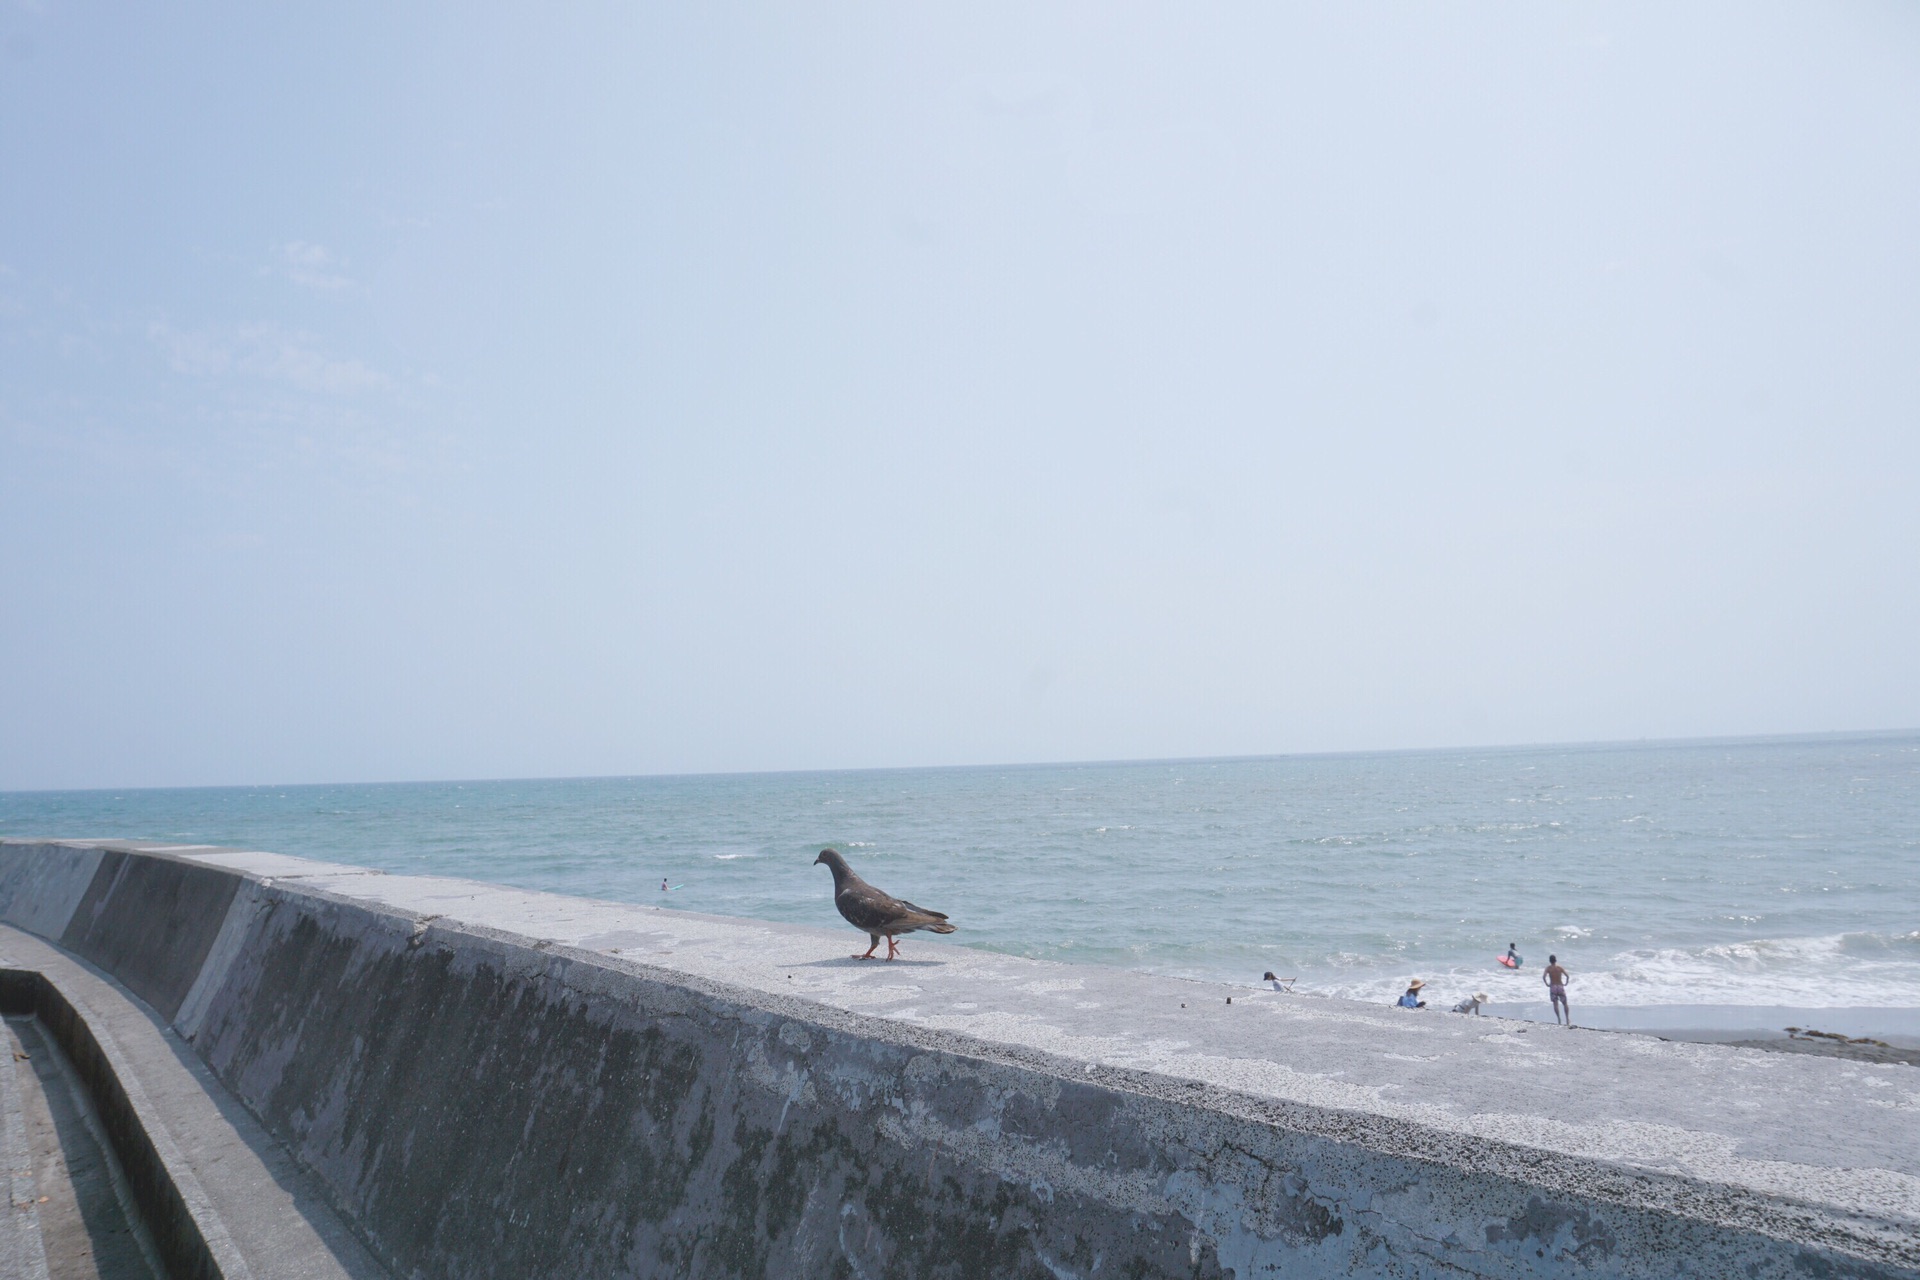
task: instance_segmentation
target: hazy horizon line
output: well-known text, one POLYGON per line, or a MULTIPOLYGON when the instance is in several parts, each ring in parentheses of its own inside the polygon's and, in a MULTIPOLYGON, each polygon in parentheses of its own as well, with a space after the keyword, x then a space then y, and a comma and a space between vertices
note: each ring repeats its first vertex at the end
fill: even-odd
POLYGON ((1008 769, 1089 768, 1153 765, 1190 765, 1411 755, 1438 755, 1465 752, 1555 751, 1649 747, 1748 746, 1794 742, 1839 741, 1920 737, 1920 726, 1896 728, 1805 731, 1773 733, 1515 743, 1488 743, 1435 746, 1183 756, 898 765, 847 766, 819 768, 669 771, 654 773, 580 774, 275 782, 27 788, 0 788, 0 797, 123 792, 259 790, 293 788, 449 786, 526 782, 538 783, 721 778, 740 778, 1008 769))

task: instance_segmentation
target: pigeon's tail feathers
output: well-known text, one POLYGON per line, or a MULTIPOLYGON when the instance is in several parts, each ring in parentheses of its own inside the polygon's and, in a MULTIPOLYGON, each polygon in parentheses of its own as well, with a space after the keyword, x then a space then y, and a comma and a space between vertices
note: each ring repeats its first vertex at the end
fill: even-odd
POLYGON ((902 921, 907 924, 909 931, 921 930, 948 935, 956 931, 956 926, 948 923, 946 914, 925 909, 904 900, 897 900, 899 906, 908 913, 902 921))

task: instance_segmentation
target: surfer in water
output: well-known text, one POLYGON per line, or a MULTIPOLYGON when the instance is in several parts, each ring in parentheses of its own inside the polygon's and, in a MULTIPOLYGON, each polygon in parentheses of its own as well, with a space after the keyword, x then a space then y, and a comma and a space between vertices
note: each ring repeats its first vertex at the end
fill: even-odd
POLYGON ((669 885, 667 879, 663 878, 660 888, 660 891, 665 892, 669 891, 669 885))
POLYGON ((1507 968, 1516 969, 1522 967, 1523 961, 1517 950, 1517 943, 1510 942, 1508 951, 1501 961, 1507 968))
POLYGON ((1564 1024, 1571 1029, 1571 1018, 1565 989, 1570 979, 1567 970, 1558 963, 1557 956, 1549 955, 1549 964, 1543 974, 1543 981, 1548 987, 1557 1025, 1564 1020, 1564 1024))

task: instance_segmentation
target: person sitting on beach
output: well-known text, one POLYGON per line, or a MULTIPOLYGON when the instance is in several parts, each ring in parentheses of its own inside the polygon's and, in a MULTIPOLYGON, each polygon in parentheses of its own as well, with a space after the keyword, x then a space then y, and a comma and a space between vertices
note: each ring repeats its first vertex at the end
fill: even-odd
POLYGON ((1281 992, 1291 992, 1292 985, 1297 980, 1293 978, 1279 979, 1272 971, 1268 971, 1263 974, 1262 981, 1269 983, 1273 990, 1281 992))
POLYGON ((1397 1002, 1397 1007, 1412 1009, 1426 1008, 1425 1002, 1419 998, 1419 994, 1425 983, 1416 977, 1411 982, 1407 990, 1397 1002))
POLYGON ((1566 1026, 1571 1027, 1570 1009, 1567 1002, 1566 989, 1570 976, 1565 968, 1559 965, 1557 956, 1549 955, 1549 964, 1543 974, 1543 981, 1549 988, 1551 1001, 1557 1024, 1563 1021, 1566 1026))
POLYGON ((1481 1006, 1489 1000, 1487 993, 1476 993, 1467 999, 1463 1000, 1454 1006, 1451 1011, 1455 1013, 1479 1015, 1481 1006))

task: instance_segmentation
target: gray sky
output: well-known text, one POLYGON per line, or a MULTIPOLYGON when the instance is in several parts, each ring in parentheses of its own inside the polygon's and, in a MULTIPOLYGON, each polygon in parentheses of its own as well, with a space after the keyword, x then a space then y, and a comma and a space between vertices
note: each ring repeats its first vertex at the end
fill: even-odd
POLYGON ((1920 6, 1887 4, 923 6, 169 6, 0 3, 0 788, 726 770, 1249 753, 1917 726, 1920 705, 1920 6))

